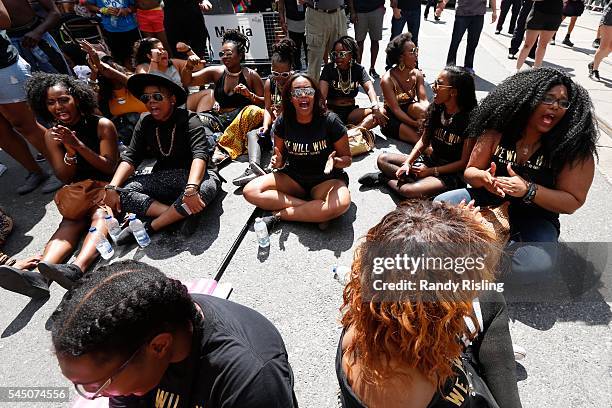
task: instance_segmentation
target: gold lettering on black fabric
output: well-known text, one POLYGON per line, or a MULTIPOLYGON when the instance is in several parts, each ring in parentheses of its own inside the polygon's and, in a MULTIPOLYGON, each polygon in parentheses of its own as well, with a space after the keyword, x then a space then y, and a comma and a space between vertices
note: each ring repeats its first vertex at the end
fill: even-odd
POLYGON ((515 150, 509 149, 502 146, 498 145, 494 152, 494 156, 498 158, 501 163, 506 164, 510 163, 513 167, 516 166, 520 166, 534 170, 538 170, 542 168, 550 168, 550 164, 549 160, 546 160, 543 154, 539 154, 535 156, 530 157, 525 163, 521 164, 517 164, 517 154, 515 150))
POLYGON ((434 133, 434 137, 435 139, 448 145, 453 145, 458 144, 462 142, 461 137, 453 133, 449 132, 448 132, 442 128, 438 128, 434 133))
POLYGON ((155 400, 155 408, 177 408, 181 396, 158 388, 155 400))
POLYGON ((323 140, 316 141, 311 143, 299 143, 288 140, 285 141, 285 145, 288 151, 293 155, 300 156, 304 156, 317 154, 327 148, 327 140, 323 139, 323 140))

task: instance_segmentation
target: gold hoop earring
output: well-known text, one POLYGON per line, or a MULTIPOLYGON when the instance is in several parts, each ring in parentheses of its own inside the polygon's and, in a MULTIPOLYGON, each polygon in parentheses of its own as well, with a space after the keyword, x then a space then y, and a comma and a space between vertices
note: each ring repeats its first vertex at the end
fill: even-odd
POLYGON ((406 67, 404 63, 403 62, 403 61, 399 63, 398 66, 398 67, 400 71, 404 71, 406 67))

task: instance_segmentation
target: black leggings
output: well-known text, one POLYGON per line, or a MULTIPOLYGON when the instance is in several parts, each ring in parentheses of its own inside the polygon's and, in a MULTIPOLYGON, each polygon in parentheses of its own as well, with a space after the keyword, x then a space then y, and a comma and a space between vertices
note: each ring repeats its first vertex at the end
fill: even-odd
MULTIPOLYGON (((173 203, 173 205, 178 212, 185 217, 189 215, 181 206, 182 204, 183 192, 189 176, 189 170, 183 169, 170 169, 166 170, 156 171, 150 174, 140 175, 132 177, 120 193, 120 197, 122 209, 125 212, 135 213, 139 217, 144 217, 154 200, 167 204, 173 203)), ((217 194, 221 183, 218 175, 213 171, 207 170, 200 187, 200 196, 206 205, 213 201, 217 194)))

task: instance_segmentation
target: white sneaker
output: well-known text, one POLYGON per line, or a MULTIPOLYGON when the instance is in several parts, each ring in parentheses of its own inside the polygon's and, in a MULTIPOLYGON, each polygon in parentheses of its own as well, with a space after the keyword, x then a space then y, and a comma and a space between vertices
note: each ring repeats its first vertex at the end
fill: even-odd
POLYGON ((514 344, 512 344, 514 353, 515 361, 523 360, 526 356, 526 350, 522 347, 518 345, 514 344))
POLYGON ((46 181, 43 184, 41 190, 44 193, 50 193, 55 191, 62 187, 65 184, 59 180, 54 174, 50 174, 46 181))

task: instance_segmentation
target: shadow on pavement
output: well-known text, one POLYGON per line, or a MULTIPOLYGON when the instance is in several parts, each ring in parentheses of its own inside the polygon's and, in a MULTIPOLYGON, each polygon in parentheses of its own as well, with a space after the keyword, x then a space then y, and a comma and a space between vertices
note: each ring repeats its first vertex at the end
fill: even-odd
POLYGON ((17 333, 23 329, 30 321, 34 315, 50 298, 48 297, 41 299, 31 299, 27 305, 24 308, 7 327, 4 331, 0 336, 0 338, 4 338, 9 337, 17 333))

